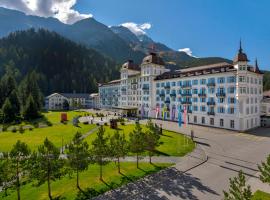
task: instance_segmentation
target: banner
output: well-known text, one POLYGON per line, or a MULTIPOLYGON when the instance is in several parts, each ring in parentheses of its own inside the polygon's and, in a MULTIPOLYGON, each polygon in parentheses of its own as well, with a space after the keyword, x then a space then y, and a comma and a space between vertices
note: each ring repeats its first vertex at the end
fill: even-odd
POLYGON ((180 128, 182 125, 182 113, 179 105, 178 108, 178 124, 180 128))
POLYGON ((186 125, 187 119, 186 121, 187 113, 187 109, 185 105, 184 107, 184 117, 183 115, 184 121, 183 119, 184 123, 184 127, 186 127, 186 125))
POLYGON ((159 107, 156 107, 156 119, 158 119, 159 113, 159 107))

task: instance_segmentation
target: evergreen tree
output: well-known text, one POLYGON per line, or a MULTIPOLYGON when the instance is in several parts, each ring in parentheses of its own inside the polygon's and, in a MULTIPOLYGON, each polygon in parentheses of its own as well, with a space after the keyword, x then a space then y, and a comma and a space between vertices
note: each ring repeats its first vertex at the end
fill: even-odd
POLYGON ((79 182, 79 173, 88 169, 88 166, 90 162, 90 158, 89 147, 88 143, 82 140, 82 134, 79 132, 77 132, 74 137, 71 143, 68 148, 68 154, 69 164, 73 171, 75 171, 76 175, 76 181, 77 187, 80 191, 81 190, 79 182))
POLYGON ((152 163, 151 159, 154 154, 156 150, 156 149, 160 144, 159 140, 160 140, 159 128, 153 124, 151 120, 149 120, 147 124, 147 127, 148 129, 145 136, 146 138, 146 146, 145 144, 146 149, 148 152, 149 158, 149 162, 152 163))
POLYGON ((117 130, 112 137, 110 139, 110 148, 111 156, 117 159, 118 165, 118 173, 120 173, 120 158, 124 158, 127 155, 128 151, 128 143, 126 139, 124 134, 119 134, 119 133, 117 130))
POLYGON ((251 189, 249 185, 246 185, 246 180, 242 170, 238 173, 238 177, 230 178, 230 185, 229 190, 228 192, 224 191, 223 190, 224 196, 224 200, 251 200, 252 196, 252 194, 251 189))
POLYGON ((46 182, 47 182, 48 188, 48 196, 50 200, 54 198, 52 198, 51 189, 51 182, 57 180, 55 179, 59 179, 64 173, 63 171, 64 161, 61 159, 59 159, 60 153, 59 149, 50 141, 46 138, 43 145, 38 148, 38 152, 37 153, 33 153, 31 157, 31 171, 30 175, 32 179, 34 179, 38 181, 38 185, 40 185, 46 182))
POLYGON ((139 154, 143 152, 144 152, 145 146, 145 133, 143 132, 141 127, 139 123, 137 122, 134 130, 129 134, 130 142, 130 150, 132 153, 136 153, 136 160, 137 168, 139 168, 139 154))
POLYGON ((10 98, 6 98, 6 99, 2 107, 3 120, 5 123, 9 123, 15 120, 15 113, 13 112, 13 108, 9 99, 10 98))
POLYGON ((260 177, 260 179, 262 182, 270 184, 270 154, 267 158, 266 162, 262 162, 262 164, 258 166, 258 168, 261 174, 260 177))
POLYGON ((24 119, 29 120, 34 119, 38 117, 39 117, 39 111, 37 107, 31 94, 30 94, 27 100, 26 105, 24 109, 23 115, 24 119))
POLYGON ((20 104, 16 90, 13 90, 10 95, 9 98, 10 102, 12 106, 13 113, 16 118, 20 116, 20 104))
POLYGON ((103 159, 109 155, 108 141, 108 137, 104 137, 105 131, 103 127, 104 126, 100 126, 100 127, 97 133, 97 137, 92 141, 92 145, 93 145, 92 151, 94 158, 94 159, 100 167, 100 180, 103 180, 102 175, 102 169, 103 165, 107 164, 107 162, 103 159))
POLYGON ((0 187, 1 185, 3 192, 4 190, 4 195, 7 196, 7 189, 9 188, 9 184, 8 183, 12 181, 13 174, 12 170, 12 166, 9 158, 6 154, 1 157, 0 158, 0 187))
POLYGON ((16 168, 15 175, 16 181, 14 182, 16 186, 17 194, 17 199, 20 200, 21 198, 20 193, 21 181, 20 181, 25 172, 27 165, 27 159, 31 152, 27 145, 24 142, 18 141, 17 142, 13 147, 10 153, 10 158, 13 166, 15 170, 16 168))

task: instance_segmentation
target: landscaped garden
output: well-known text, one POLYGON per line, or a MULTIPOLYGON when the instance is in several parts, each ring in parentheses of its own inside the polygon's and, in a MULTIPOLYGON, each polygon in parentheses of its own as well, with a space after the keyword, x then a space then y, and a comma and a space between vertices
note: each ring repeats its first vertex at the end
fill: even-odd
MULTIPOLYGON (((190 139, 178 133, 165 130, 161 133, 159 128, 152 123, 145 125, 133 124, 119 125, 117 129, 112 129, 108 126, 101 126, 98 131, 91 134, 84 140, 80 139, 82 134, 76 133, 77 129, 71 124, 58 124, 56 115, 60 113, 49 113, 45 116, 55 124, 51 127, 35 129, 31 131, 25 131, 21 138, 16 135, 17 138, 12 140, 16 142, 18 138, 25 142, 29 147, 29 151, 22 143, 17 143, 16 146, 5 147, 8 151, 12 148, 11 152, 25 150, 24 154, 20 152, 20 157, 31 163, 23 168, 24 162, 21 163, 20 170, 26 170, 21 178, 20 191, 21 199, 48 199, 48 195, 53 198, 64 199, 88 199, 99 194, 140 178, 148 174, 153 173, 172 165, 172 163, 151 163, 139 162, 138 156, 152 156, 156 155, 163 156, 182 156, 192 151, 195 145, 190 139), (68 134, 71 141, 65 151, 66 155, 64 159, 59 158, 60 153, 57 147, 61 146, 61 135, 68 134), (123 161, 120 165, 119 158, 123 158, 126 156, 133 156, 137 159, 137 163, 123 161), (59 135, 54 135, 50 138, 51 131, 44 131, 48 128, 58 128, 59 135), (38 154, 29 152, 30 149, 38 151, 38 154), (48 194, 48 188, 50 178, 50 193, 48 194), (45 135, 49 140, 44 141, 45 135), (64 127, 62 130, 57 126, 64 127), (33 140, 35 134, 38 136, 33 140), (39 130, 43 132, 34 132, 39 130), (118 162, 111 162, 114 160, 118 162), (30 140, 24 139, 25 137, 30 140)), ((4 190, 0 195, 4 199, 13 199, 17 198, 16 183, 11 186, 5 186, 8 195, 6 196, 4 190)), ((7 167, 16 161, 16 154, 10 154, 10 161, 6 160, 2 160, 2 168, 7 167)), ((12 170, 9 172, 1 171, 8 181, 9 175, 16 176, 16 172, 12 170)), ((79 124, 81 132, 93 127, 93 125, 79 124)), ((8 132, 0 134, 0 142, 2 134, 21 134, 17 133, 8 132)), ((7 144, 9 139, 6 139, 7 144)))
MULTIPOLYGON (((86 112, 78 111, 69 111, 67 113, 68 121, 64 123, 61 123, 61 112, 49 112, 43 113, 44 117, 38 120, 40 124, 45 123, 45 121, 49 121, 51 124, 50 126, 44 126, 36 128, 30 125, 30 127, 23 130, 21 133, 17 127, 16 132, 13 130, 2 132, 0 132, 0 152, 9 151, 15 143, 19 140, 27 144, 31 150, 36 150, 38 146, 40 146, 43 142, 46 137, 54 143, 58 148, 70 142, 76 132, 78 131, 82 133, 86 133, 95 127, 95 125, 85 124, 79 124, 79 126, 74 126, 72 122, 73 118, 77 116, 81 116, 86 114, 86 112)), ((22 122, 22 124, 16 126, 22 125, 27 126, 27 122, 22 122)))

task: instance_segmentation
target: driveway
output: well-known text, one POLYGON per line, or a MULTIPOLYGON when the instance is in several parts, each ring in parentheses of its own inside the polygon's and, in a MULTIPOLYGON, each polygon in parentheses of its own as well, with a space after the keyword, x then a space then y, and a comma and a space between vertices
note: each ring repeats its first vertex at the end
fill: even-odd
POLYGON ((106 193, 105 195, 98 197, 98 199, 147 199, 151 200, 158 199, 166 200, 169 199, 214 200, 219 200, 223 198, 223 190, 227 190, 229 185, 229 178, 237 175, 239 170, 243 170, 248 179, 253 181, 258 180, 258 173, 257 164, 264 160, 270 152, 270 129, 257 129, 247 134, 227 130, 190 125, 179 128, 177 123, 158 121, 154 120, 154 123, 161 124, 164 129, 180 132, 189 135, 192 129, 195 134, 195 141, 201 146, 208 157, 208 161, 198 166, 187 171, 184 171, 176 167, 167 169, 159 173, 123 187, 113 192, 106 193))

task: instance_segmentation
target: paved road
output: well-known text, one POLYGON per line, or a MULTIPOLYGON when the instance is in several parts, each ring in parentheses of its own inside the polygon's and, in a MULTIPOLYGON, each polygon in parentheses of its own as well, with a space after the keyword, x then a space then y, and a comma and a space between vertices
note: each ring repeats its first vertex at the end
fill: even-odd
MULTIPOLYGON (((176 123, 171 122, 153 121, 158 124, 162 124, 163 128, 187 134, 190 134, 191 128, 195 133, 196 141, 204 150, 208 157, 208 161, 203 164, 188 171, 184 172, 176 168, 172 168, 163 171, 156 176, 152 176, 136 183, 122 188, 120 192, 118 192, 118 199, 146 199, 152 200, 159 199, 165 200, 169 199, 214 200, 220 200, 223 196, 223 191, 228 189, 228 181, 230 177, 236 176, 239 170, 243 170, 249 180, 250 179, 257 180, 258 174, 257 166, 270 152, 270 129, 261 129, 253 130, 257 134, 252 133, 246 134, 220 129, 216 129, 192 125, 185 127, 179 128, 176 123)), ((114 195, 107 195, 105 199, 116 199, 114 195)))

